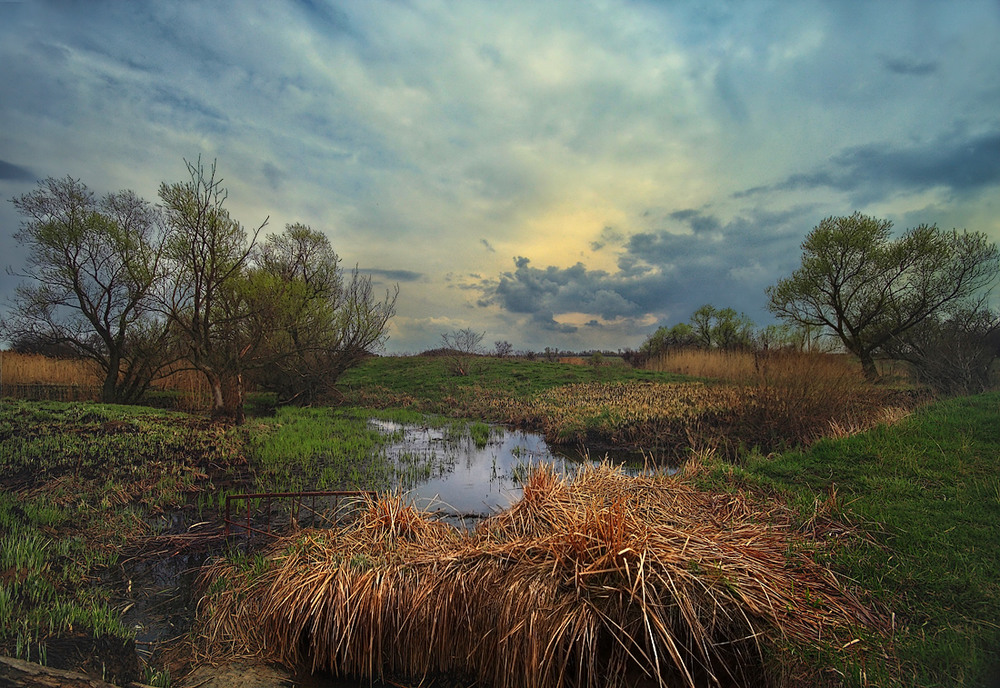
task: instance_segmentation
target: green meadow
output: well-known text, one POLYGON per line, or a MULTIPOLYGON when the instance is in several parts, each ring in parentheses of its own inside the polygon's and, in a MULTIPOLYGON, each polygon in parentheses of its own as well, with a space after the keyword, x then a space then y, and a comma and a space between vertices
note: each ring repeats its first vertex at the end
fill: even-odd
MULTIPOLYGON (((589 415, 576 430, 561 419, 560 404, 578 404, 581 392, 617 390, 632 408, 636 388, 648 395, 665 385, 730 385, 618 365, 574 365, 537 361, 480 359, 470 376, 452 376, 443 358, 375 358, 349 372, 342 384, 344 404, 336 408, 273 408, 237 427, 215 425, 198 416, 135 406, 1 400, 0 417, 0 654, 52 664, 54 640, 71 634, 132 639, 136 631, 122 621, 131 601, 120 574, 158 543, 176 543, 190 524, 219 524, 225 494, 265 490, 359 489, 383 491, 419 477, 420 466, 388 465, 379 451, 389 439, 369 427, 368 418, 438 424, 455 434, 488 437, 487 424, 516 409, 515 422, 541 431, 578 432, 575 438, 646 440, 639 421, 606 402, 603 407, 579 407, 589 415), (183 514, 182 526, 171 525, 170 514, 183 514)), ((827 437, 788 436, 767 446, 765 434, 749 434, 743 444, 711 444, 706 419, 739 431, 739 423, 698 397, 694 409, 701 409, 701 443, 674 456, 688 465, 682 472, 697 489, 775 501, 791 508, 799 530, 822 542, 814 556, 849 584, 858 597, 887 619, 889 633, 858 631, 857 653, 843 644, 793 644, 773 650, 786 668, 768 673, 775 685, 988 686, 997 679, 1000 633, 1000 395, 995 393, 925 402, 887 422, 857 422, 853 433, 842 430, 860 417, 853 406, 827 437)), ((183 664, 154 654, 133 678, 164 686, 181 675, 183 664)), ((881 395, 871 403, 895 403, 897 397, 881 395)), ((757 418, 772 418, 757 406, 757 418)))

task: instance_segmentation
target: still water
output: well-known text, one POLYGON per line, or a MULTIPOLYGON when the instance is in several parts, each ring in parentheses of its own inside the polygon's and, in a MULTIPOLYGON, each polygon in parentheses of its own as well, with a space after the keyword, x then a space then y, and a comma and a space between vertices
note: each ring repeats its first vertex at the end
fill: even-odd
MULTIPOLYGON (((542 463, 553 464, 559 473, 570 475, 585 464, 596 463, 605 456, 589 458, 584 451, 560 451, 551 449, 540 435, 498 426, 489 426, 488 439, 481 437, 477 443, 468 432, 458 435, 448 428, 427 427, 374 419, 369 423, 392 440, 384 449, 386 458, 395 466, 400 488, 406 491, 417 506, 452 517, 479 518, 506 508, 521 497, 520 483, 535 465, 542 463)), ((616 462, 629 462, 627 457, 621 457, 616 462)))

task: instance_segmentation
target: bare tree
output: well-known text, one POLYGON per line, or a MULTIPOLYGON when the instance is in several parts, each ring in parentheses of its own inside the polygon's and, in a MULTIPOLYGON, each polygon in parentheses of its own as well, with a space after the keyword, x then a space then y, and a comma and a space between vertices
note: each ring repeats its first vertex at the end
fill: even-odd
POLYGON ((257 238, 267 220, 249 233, 223 206, 228 195, 216 173, 215 163, 206 171, 199 158, 197 163, 186 162, 190 177, 188 181, 161 185, 159 192, 172 233, 168 248, 173 281, 163 300, 164 308, 187 359, 193 367, 204 374, 211 390, 213 416, 230 418, 238 422, 243 419, 243 361, 261 339, 261 333, 248 326, 252 311, 242 287, 243 274, 257 238))
POLYGON ((496 340, 492 354, 496 358, 506 358, 511 356, 513 352, 513 345, 509 342, 505 340, 496 340))
POLYGON ((474 357, 482 354, 481 344, 486 332, 480 333, 470 328, 455 330, 441 335, 443 345, 450 353, 451 371, 457 375, 464 376, 472 372, 472 364, 474 357))
POLYGON ((886 353, 894 359, 908 362, 919 381, 944 394, 972 394, 984 392, 993 385, 992 367, 1000 352, 1000 317, 982 303, 944 315, 930 317, 894 339, 886 347, 886 353))

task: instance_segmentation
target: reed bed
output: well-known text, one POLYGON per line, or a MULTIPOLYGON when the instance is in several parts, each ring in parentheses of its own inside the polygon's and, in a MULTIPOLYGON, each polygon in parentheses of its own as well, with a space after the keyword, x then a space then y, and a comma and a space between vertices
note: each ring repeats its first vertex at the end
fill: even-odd
POLYGON ((723 379, 733 381, 746 381, 754 376, 756 368, 755 363, 756 357, 754 353, 749 351, 732 351, 683 348, 655 356, 645 364, 645 368, 657 372, 668 372, 703 378, 723 379))
POLYGON ((88 360, 57 359, 38 354, 23 354, 10 351, 0 351, 0 397, 63 401, 92 400, 98 397, 100 390, 100 377, 96 366, 88 360))
POLYGON ((845 377, 786 373, 778 369, 748 383, 698 383, 618 382, 563 385, 522 400, 483 393, 477 411, 484 417, 515 426, 531 428, 543 433, 547 442, 556 444, 601 443, 638 447, 661 459, 676 463, 695 451, 714 450, 729 459, 738 460, 746 450, 755 448, 766 453, 809 444, 830 433, 833 428, 869 429, 889 418, 885 409, 892 407, 901 414, 913 401, 896 397, 888 390, 845 377))
POLYGON ((101 384, 95 364, 91 361, 53 358, 38 354, 23 354, 10 351, 0 351, 0 372, 4 385, 36 385, 93 386, 101 384))
POLYGON ((175 365, 161 373, 159 377, 153 381, 151 387, 155 390, 172 392, 176 395, 174 406, 179 410, 190 412, 203 412, 211 409, 212 397, 208 382, 203 373, 199 371, 177 365, 175 365))
POLYGON ((443 674, 497 687, 761 685, 769 680, 768 664, 785 646, 823 644, 860 650, 856 628, 875 634, 885 627, 884 618, 868 609, 810 554, 818 544, 798 533, 784 507, 756 503, 742 495, 702 493, 676 477, 629 476, 606 464, 563 479, 544 466, 530 475, 521 500, 468 533, 434 521, 395 495, 369 501, 357 523, 334 531, 305 531, 280 543, 266 555, 217 561, 205 572, 206 591, 198 610, 208 652, 262 656, 294 668, 305 665, 340 676, 418 680, 443 674))

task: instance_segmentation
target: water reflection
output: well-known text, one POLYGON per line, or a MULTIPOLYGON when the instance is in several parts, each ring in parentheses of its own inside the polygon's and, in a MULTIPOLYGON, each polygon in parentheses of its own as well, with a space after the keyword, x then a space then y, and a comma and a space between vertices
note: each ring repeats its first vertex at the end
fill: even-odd
POLYGON ((488 426, 488 439, 481 434, 477 444, 469 430, 474 425, 484 426, 480 423, 469 425, 461 424, 442 427, 402 424, 394 421, 370 419, 371 425, 391 439, 383 450, 385 459, 394 467, 399 487, 408 493, 419 507, 455 519, 480 518, 508 507, 521 497, 520 483, 538 463, 552 464, 560 474, 570 475, 585 465, 592 465, 605 460, 638 472, 643 470, 644 460, 641 452, 618 452, 611 454, 589 455, 585 448, 565 450, 549 447, 541 435, 493 425, 488 426))
POLYGON ((371 424, 392 439, 384 450, 386 457, 395 467, 402 490, 407 490, 420 507, 464 516, 485 515, 508 507, 521 496, 520 481, 534 465, 541 463, 554 464, 559 472, 569 474, 583 464, 587 459, 574 459, 551 450, 540 435, 490 425, 488 441, 478 446, 468 431, 457 436, 452 429, 409 425, 384 420, 372 419, 371 424))

